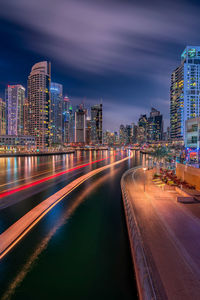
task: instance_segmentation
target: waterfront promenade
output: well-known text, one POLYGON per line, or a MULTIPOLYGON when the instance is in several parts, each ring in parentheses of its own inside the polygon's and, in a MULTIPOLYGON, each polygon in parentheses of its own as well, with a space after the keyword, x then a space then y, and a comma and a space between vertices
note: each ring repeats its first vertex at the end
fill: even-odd
POLYGON ((194 299, 200 299, 200 203, 186 204, 178 203, 177 200, 178 193, 174 190, 158 187, 152 181, 152 170, 144 173, 143 169, 139 168, 130 170, 123 175, 121 183, 127 223, 131 248, 135 269, 139 293, 141 299, 171 299, 175 300, 194 299))

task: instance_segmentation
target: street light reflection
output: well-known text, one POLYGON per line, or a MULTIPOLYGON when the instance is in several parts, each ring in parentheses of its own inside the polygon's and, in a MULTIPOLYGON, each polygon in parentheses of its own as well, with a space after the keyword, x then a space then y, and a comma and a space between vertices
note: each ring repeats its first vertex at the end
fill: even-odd
POLYGON ((66 170, 52 175, 35 181, 33 181, 27 184, 19 186, 15 188, 13 188, 0 192, 0 198, 2 198, 13 194, 20 191, 24 190, 42 183, 52 179, 70 172, 76 170, 90 165, 104 160, 108 158, 104 158, 102 159, 97 160, 81 165, 79 165, 71 169, 66 170))
MULTIPOLYGON (((90 180, 90 184, 88 184, 84 191, 74 200, 63 214, 59 216, 59 218, 57 222, 49 232, 36 247, 33 253, 27 260, 27 261, 14 279, 10 284, 7 290, 1 299, 1 300, 5 300, 10 299, 10 297, 14 294, 15 290, 22 282, 28 273, 29 272, 30 272, 32 267, 34 263, 39 257, 39 256, 47 247, 49 242, 59 228, 66 224, 67 220, 72 217, 72 216, 75 211, 89 194, 94 190, 95 190, 104 182, 110 178, 110 174, 106 174, 97 179, 91 183, 92 179, 90 180)), ((114 172, 118 172, 117 168, 114 172)))

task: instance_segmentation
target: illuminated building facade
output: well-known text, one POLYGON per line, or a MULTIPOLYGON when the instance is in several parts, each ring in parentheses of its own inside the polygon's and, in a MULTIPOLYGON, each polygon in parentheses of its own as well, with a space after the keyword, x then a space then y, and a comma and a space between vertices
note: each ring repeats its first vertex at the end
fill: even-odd
POLYGON ((104 145, 112 146, 117 145, 118 145, 119 141, 118 134, 117 132, 111 132, 107 130, 107 131, 104 132, 103 137, 103 141, 104 145))
POLYGON ((13 135, 0 135, 0 151, 10 151, 12 152, 35 151, 35 138, 32 136, 28 136, 22 135, 24 136, 18 135, 19 136, 13 135))
POLYGON ((85 110, 83 105, 82 104, 78 106, 75 112, 75 143, 81 144, 85 144, 86 142, 86 121, 87 111, 85 110))
POLYGON ((122 124, 121 123, 119 130, 119 141, 121 145, 125 145, 126 143, 126 130, 124 125, 122 124))
POLYGON ((102 129, 102 104, 98 104, 100 105, 95 105, 91 107, 91 138, 92 144, 102 144, 103 140, 102 129))
POLYGON ((69 141, 70 143, 74 143, 75 139, 75 114, 73 112, 73 108, 70 104, 69 111, 69 141))
POLYGON ((181 63, 179 67, 172 73, 171 77, 170 100, 170 134, 172 139, 183 139, 185 134, 185 123, 187 119, 198 117, 200 114, 200 99, 199 101, 200 93, 200 46, 187 46, 183 52, 181 56, 181 63))
POLYGON ((198 118, 193 118, 186 121, 186 126, 185 143, 185 147, 189 148, 198 149, 200 148, 200 134, 199 136, 200 130, 200 117, 196 117, 198 118))
POLYGON ((63 113, 62 118, 63 122, 62 126, 63 142, 64 144, 73 143, 74 141, 74 118, 73 109, 70 100, 66 95, 63 100, 63 113))
POLYGON ((29 99, 25 98, 24 103, 24 117, 23 115, 24 119, 24 135, 28 135, 28 117, 29 119, 28 111, 29 107, 28 104, 28 100, 29 99))
POLYGON ((6 133, 6 107, 5 103, 1 97, 0 100, 0 135, 5 135, 6 133))
POLYGON ((50 86, 51 82, 51 69, 50 65, 47 61, 43 61, 35 64, 32 68, 30 74, 28 78, 28 104, 29 108, 28 129, 30 135, 35 137, 36 146, 38 150, 44 150, 50 146, 51 142, 51 120, 50 122, 51 113, 50 86))
POLYGON ((196 118, 189 119, 186 121, 185 130, 185 138, 184 142, 186 150, 187 160, 195 162, 199 164, 200 162, 200 121, 200 117, 198 117, 196 118))
POLYGON ((132 143, 133 130, 132 125, 128 125, 124 126, 123 124, 120 125, 119 134, 119 143, 122 145, 128 145, 132 143))
POLYGON ((6 89, 6 130, 8 135, 23 135, 24 131, 24 125, 23 108, 25 96, 25 88, 21 85, 9 85, 6 89))
POLYGON ((51 82, 51 89, 50 87, 51 95, 51 126, 52 130, 51 131, 52 135, 52 139, 51 140, 52 144, 61 144, 62 142, 62 124, 63 100, 63 86, 60 84, 53 82, 51 82))
POLYGON ((138 130, 137 124, 136 126, 133 122, 131 125, 132 129, 132 142, 133 144, 137 143, 137 128, 138 130))
POLYGON ((141 115, 138 121, 138 122, 137 139, 139 144, 143 144, 143 143, 147 142, 147 127, 148 125, 146 113, 145 115, 141 115))
POLYGON ((158 141, 162 140, 163 136, 163 116, 159 113, 161 112, 155 109, 156 108, 151 108, 150 117, 148 118, 147 125, 147 136, 148 142, 157 141, 158 141))
POLYGON ((125 129, 126 141, 126 145, 128 145, 132 143, 132 126, 130 125, 126 125, 125 129))
POLYGON ((183 85, 184 71, 183 64, 177 68, 176 69, 172 74, 171 77, 170 98, 170 135, 171 139, 182 139, 183 137, 183 121, 184 101, 183 85))
POLYGON ((91 144, 91 126, 92 128, 91 124, 91 122, 92 124, 91 119, 87 118, 86 123, 86 144, 89 145, 91 144))

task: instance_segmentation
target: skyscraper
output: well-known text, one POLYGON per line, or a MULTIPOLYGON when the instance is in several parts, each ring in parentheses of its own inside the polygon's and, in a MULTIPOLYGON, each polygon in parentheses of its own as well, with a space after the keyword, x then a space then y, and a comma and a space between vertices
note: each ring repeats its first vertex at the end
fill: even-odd
POLYGON ((24 131, 24 125, 23 127, 24 122, 23 111, 24 109, 23 104, 24 106, 25 92, 25 88, 21 85, 9 85, 6 89, 6 126, 7 130, 6 130, 8 135, 23 135, 24 131))
POLYGON ((182 139, 183 137, 183 122, 184 124, 183 115, 184 106, 183 79, 184 69, 182 64, 180 64, 182 65, 175 69, 171 76, 170 98, 170 134, 172 139, 182 139))
POLYGON ((29 111, 28 111, 29 109, 28 100, 29 99, 25 98, 24 103, 24 117, 23 115, 24 119, 24 135, 29 135, 28 127, 28 123, 29 113, 28 115, 29 111))
POLYGON ((91 119, 87 117, 86 122, 86 143, 88 146, 91 142, 91 119))
POLYGON ((126 125, 125 131, 126 135, 126 143, 127 145, 132 143, 132 129, 131 125, 126 125))
POLYGON ((125 145, 126 143, 126 129, 124 125, 122 124, 120 125, 119 134, 119 141, 121 145, 125 145))
POLYGON ((153 141, 157 141, 162 140, 163 134, 163 116, 159 113, 161 112, 155 109, 156 108, 151 108, 150 116, 147 121, 147 138, 149 142, 153 141))
POLYGON ((93 144, 102 144, 103 137, 102 134, 102 104, 98 104, 100 105, 95 105, 91 107, 91 139, 93 144))
POLYGON ((183 139, 185 132, 185 124, 186 120, 196 117, 200 115, 200 75, 200 46, 187 46, 183 52, 181 56, 181 63, 179 67, 175 69, 171 76, 170 102, 170 134, 172 139, 183 139))
POLYGON ((5 117, 6 110, 5 103, 1 97, 0 100, 0 135, 5 135, 6 133, 6 115, 5 117))
POLYGON ((63 100, 63 122, 62 126, 63 138, 63 143, 73 143, 74 141, 74 118, 73 109, 70 100, 66 95, 63 100))
POLYGON ((141 115, 138 121, 138 125, 137 134, 138 143, 142 144, 146 142, 147 140, 147 118, 146 113, 145 115, 141 115))
POLYGON ((103 143, 106 145, 111 146, 118 145, 119 142, 118 137, 118 133, 116 132, 111 132, 107 130, 107 132, 106 130, 103 134, 103 143))
POLYGON ((62 142, 62 123, 63 99, 63 86, 60 84, 53 82, 51 82, 51 89, 50 87, 51 95, 51 116, 52 138, 51 140, 53 144, 61 144, 62 142))
POLYGON ((69 136, 68 134, 69 138, 69 142, 71 143, 74 143, 75 139, 75 114, 74 114, 72 105, 70 105, 69 108, 69 136))
POLYGON ((30 135, 35 137, 36 145, 37 149, 43 150, 50 146, 51 140, 51 128, 50 115, 51 107, 50 92, 51 74, 50 65, 47 61, 43 61, 35 64, 32 68, 30 74, 28 78, 28 99, 29 111, 28 130, 30 135))
POLYGON ((87 114, 85 109, 84 108, 83 104, 80 104, 77 108, 75 112, 75 143, 84 144, 86 143, 86 118, 87 114))
POLYGON ((136 125, 133 123, 131 124, 132 128, 132 141, 133 145, 135 143, 137 143, 137 125, 136 125))

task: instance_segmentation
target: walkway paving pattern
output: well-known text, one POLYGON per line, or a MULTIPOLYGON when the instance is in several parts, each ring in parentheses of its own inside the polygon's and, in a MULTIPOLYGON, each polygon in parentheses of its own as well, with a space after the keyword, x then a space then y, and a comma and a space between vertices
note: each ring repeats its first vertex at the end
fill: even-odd
POLYGON ((178 203, 176 198, 179 196, 176 191, 168 190, 164 190, 160 187, 156 186, 152 181, 152 171, 147 171, 145 175, 146 187, 144 193, 144 173, 142 169, 138 169, 127 173, 125 180, 127 192, 131 201, 142 238, 144 247, 145 254, 156 293, 158 299, 182 300, 189 299, 195 300, 200 298, 200 203, 186 204, 178 203))

